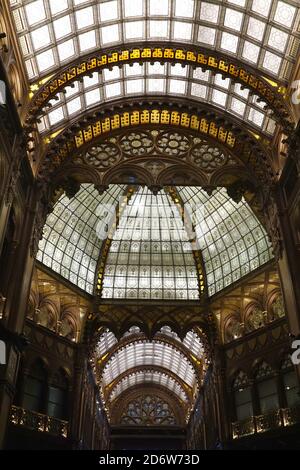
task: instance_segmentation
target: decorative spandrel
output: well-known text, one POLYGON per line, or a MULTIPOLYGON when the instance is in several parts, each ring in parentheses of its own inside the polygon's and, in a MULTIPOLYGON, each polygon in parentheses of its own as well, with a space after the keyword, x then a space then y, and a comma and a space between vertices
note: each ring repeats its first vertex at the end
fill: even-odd
POLYGON ((174 412, 170 406, 170 404, 155 396, 149 395, 139 397, 135 400, 127 404, 126 410, 123 411, 119 424, 128 425, 135 425, 146 426, 153 425, 155 426, 160 425, 178 425, 174 412))

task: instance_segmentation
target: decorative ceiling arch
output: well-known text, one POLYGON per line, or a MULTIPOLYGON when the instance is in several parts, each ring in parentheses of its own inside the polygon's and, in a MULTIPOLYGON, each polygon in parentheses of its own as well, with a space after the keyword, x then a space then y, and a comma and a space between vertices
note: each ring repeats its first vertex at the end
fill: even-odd
POLYGON ((151 367, 137 366, 121 374, 113 383, 106 387, 106 389, 104 393, 106 398, 106 403, 113 401, 126 390, 130 387, 143 384, 148 384, 152 382, 167 388, 176 395, 184 402, 191 405, 192 403, 192 390, 186 383, 170 370, 157 366, 151 367))
POLYGON ((138 45, 130 50, 118 51, 114 50, 104 51, 94 57, 89 56, 82 60, 78 60, 64 70, 59 72, 47 82, 33 95, 28 112, 27 122, 31 123, 37 117, 41 120, 39 128, 42 133, 52 131, 71 118, 75 111, 81 114, 102 101, 112 101, 130 95, 136 96, 155 92, 163 95, 178 96, 182 95, 218 106, 242 119, 246 119, 250 125, 271 137, 276 127, 271 115, 285 127, 291 127, 291 112, 278 84, 268 81, 245 63, 241 64, 228 55, 220 55, 202 48, 182 48, 182 45, 167 48, 158 43, 149 47, 138 45))
MULTIPOLYGON (((194 394, 193 389, 189 386, 175 373, 170 370, 158 365, 149 367, 144 365, 137 366, 133 365, 131 368, 120 373, 114 380, 103 387, 102 374, 107 364, 118 350, 126 348, 132 344, 146 340, 145 334, 141 332, 140 328, 133 326, 122 337, 119 341, 111 331, 107 330, 103 331, 100 335, 95 350, 94 360, 95 362, 95 370, 104 400, 107 403, 115 399, 114 391, 117 387, 121 388, 117 394, 122 393, 125 382, 132 385, 132 379, 138 384, 150 381, 149 373, 153 374, 154 370, 160 377, 155 379, 158 383, 169 388, 174 392, 174 388, 182 395, 184 395, 184 401, 192 405, 194 401, 194 394), (134 376, 139 373, 139 379, 135 381, 134 376)), ((154 335, 154 341, 162 342, 173 347, 184 355, 195 367, 198 372, 202 371, 199 377, 201 384, 201 377, 205 374, 207 367, 210 362, 210 353, 207 347, 207 341, 202 332, 197 333, 193 330, 189 331, 182 341, 179 337, 170 327, 164 326, 154 335)))
POLYGON ((200 137, 189 131, 176 128, 170 129, 157 126, 150 129, 142 128, 125 130, 111 136, 101 139, 78 154, 66 159, 55 173, 55 180, 59 182, 67 176, 78 181, 85 180, 104 187, 112 183, 126 182, 130 184, 134 182, 144 183, 149 187, 172 185, 175 178, 176 184, 194 184, 208 187, 225 182, 234 181, 235 178, 255 181, 255 176, 242 160, 232 151, 220 142, 213 140, 210 136, 200 137))
POLYGON ((177 375, 190 387, 196 392, 200 385, 199 378, 197 371, 192 363, 184 353, 175 346, 167 343, 161 340, 154 340, 150 342, 146 340, 137 340, 119 348, 110 356, 103 369, 100 373, 102 386, 105 387, 116 379, 120 374, 137 366, 159 366, 170 370, 177 375))
MULTIPOLYGON (((159 337, 162 335, 169 337, 186 347, 190 352, 193 355, 197 358, 205 358, 205 361, 209 361, 209 354, 206 337, 202 331, 198 329, 190 329, 185 335, 182 340, 175 331, 174 332, 170 326, 164 326, 152 337, 159 337)), ((96 355, 98 358, 104 357, 109 352, 118 344, 118 340, 113 332, 107 329, 105 329, 99 337, 96 347, 96 355)), ((123 334, 119 341, 127 339, 136 335, 141 335, 146 337, 145 333, 137 326, 132 326, 123 334)))
POLYGON ((150 384, 145 384, 137 385, 123 392, 110 406, 110 424, 117 425, 162 426, 167 425, 170 426, 182 426, 187 422, 189 415, 189 411, 183 401, 179 399, 178 395, 174 393, 166 387, 154 383, 150 384))
MULTIPOLYGON (((104 88, 114 84, 118 89, 123 81, 127 93, 135 95, 142 92, 137 85, 141 79, 152 80, 157 74, 160 81, 167 71, 164 65, 170 63, 174 68, 168 68, 166 83, 167 93, 175 96, 182 93, 183 82, 190 82, 189 92, 185 89, 187 96, 198 97, 205 101, 214 103, 241 117, 244 113, 238 107, 238 96, 245 99, 239 102, 240 107, 245 108, 244 103, 249 107, 252 102, 255 109, 266 116, 260 105, 259 100, 263 101, 266 108, 270 109, 282 125, 290 125, 290 110, 283 96, 284 88, 258 74, 256 70, 248 64, 239 62, 231 56, 214 52, 204 48, 190 47, 175 44, 170 47, 166 47, 161 43, 156 43, 150 45, 136 44, 132 48, 120 50, 112 49, 102 51, 93 57, 89 55, 82 59, 77 60, 67 67, 57 73, 39 87, 32 86, 38 90, 33 94, 29 109, 29 122, 32 117, 41 114, 43 109, 47 109, 50 101, 50 112, 63 106, 64 114, 68 116, 68 110, 75 97, 82 96, 94 89, 89 87, 88 80, 84 81, 84 77, 90 77, 91 86, 98 84, 104 88), (209 97, 205 93, 213 85, 225 94, 229 94, 230 80, 243 87, 235 87, 235 99, 231 108, 222 103, 222 95, 209 97), (132 66, 121 74, 116 72, 109 79, 109 72, 98 82, 95 73, 119 67, 123 67, 127 65, 132 66), (243 89, 249 90, 252 94, 257 96, 256 100, 248 100, 248 93, 243 93, 243 89), (59 92, 67 95, 65 100, 57 100, 59 92), (128 88, 128 83, 135 84, 136 89, 131 92, 128 88), (216 74, 223 77, 224 84, 214 78, 216 74), (80 93, 78 82, 84 82, 82 93, 80 93), (188 70, 177 71, 176 64, 188 70), (65 90, 69 87, 73 88, 72 92, 65 90), (212 76, 203 71, 212 71, 212 76), (60 102, 60 106, 55 106, 55 101, 60 102), (144 67, 147 62, 151 66, 144 67), (131 67, 137 64, 141 67, 131 67), (165 69, 159 70, 159 65, 165 69), (152 66, 157 63, 156 69, 152 66), (197 69, 203 70, 197 73, 197 69), (72 100, 68 100, 69 94, 72 100), (134 80, 129 79, 134 76, 134 80)), ((45 130, 55 127, 48 118, 45 130)), ((119 92, 110 99, 120 99, 123 93, 119 92)), ((249 120, 249 124, 259 125, 252 120, 249 120)), ((60 124, 65 119, 59 119, 60 124)), ((272 134, 271 129, 266 131, 272 134)))
MULTIPOLYGON (((124 337, 101 357, 95 356, 97 374, 100 383, 102 383, 106 388, 111 382, 115 381, 119 374, 124 371, 120 367, 120 372, 108 382, 106 381, 105 377, 108 377, 110 372, 109 368, 113 374, 114 368, 114 362, 115 358, 122 355, 122 352, 132 347, 137 350, 139 344, 150 345, 153 343, 153 354, 155 351, 155 345, 161 344, 162 346, 161 350, 164 351, 165 348, 170 351, 172 350, 176 351, 175 355, 180 353, 186 364, 190 364, 194 370, 195 378, 196 376, 199 387, 201 385, 203 377, 204 361, 204 354, 200 357, 194 355, 180 339, 176 339, 172 336, 161 333, 156 334, 152 341, 149 342, 143 333, 137 333, 132 335, 124 337)), ((165 367, 163 363, 149 362, 139 364, 139 360, 143 359, 135 356, 136 362, 132 363, 130 367, 127 367, 128 370, 137 365, 146 366, 156 365, 158 366, 165 367)), ((178 375, 178 371, 171 370, 178 375)), ((180 375, 181 379, 184 380, 184 376, 180 375)), ((141 347, 141 353, 145 352, 141 347)), ((187 384, 192 387, 191 383, 187 384)), ((208 362, 209 358, 205 360, 208 362)))
POLYGON ((209 138, 215 141, 217 146, 221 145, 245 164, 250 173, 254 174, 259 181, 264 183, 276 180, 276 163, 272 160, 272 155, 266 144, 259 136, 249 132, 233 117, 227 118, 217 110, 203 106, 199 108, 195 103, 184 100, 178 100, 172 103, 165 103, 151 100, 147 103, 131 101, 127 106, 119 104, 116 108, 102 106, 98 112, 88 115, 82 120, 71 125, 50 141, 45 155, 41 159, 39 178, 53 178, 53 173, 59 169, 64 162, 71 162, 74 157, 94 146, 106 139, 124 131, 137 130, 141 131, 154 127, 161 129, 180 130, 191 133, 199 137, 209 138))

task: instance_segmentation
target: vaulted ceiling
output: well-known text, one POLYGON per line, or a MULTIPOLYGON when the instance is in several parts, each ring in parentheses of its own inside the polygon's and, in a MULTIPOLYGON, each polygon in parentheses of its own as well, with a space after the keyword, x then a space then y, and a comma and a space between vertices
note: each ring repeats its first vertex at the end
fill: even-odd
MULTIPOLYGON (((111 300, 186 300, 198 305, 267 263, 273 256, 265 228, 253 211, 259 189, 271 186, 276 181, 284 163, 274 146, 294 125, 293 111, 285 97, 299 51, 299 1, 290 0, 9 0, 22 60, 28 79, 28 100, 22 116, 27 137, 28 154, 41 188, 54 206, 47 218, 37 259, 45 265, 104 304, 111 300), (224 187, 243 180, 251 181, 252 209, 240 194, 233 201, 224 187), (190 206, 188 219, 184 217, 184 206, 190 206)), ((135 327, 117 339, 110 330, 100 331, 94 358, 94 370, 103 399, 110 411, 132 387, 153 385, 159 395, 163 389, 176 398, 187 420, 210 360, 201 335, 191 330, 181 338, 165 326, 150 339, 135 327)))

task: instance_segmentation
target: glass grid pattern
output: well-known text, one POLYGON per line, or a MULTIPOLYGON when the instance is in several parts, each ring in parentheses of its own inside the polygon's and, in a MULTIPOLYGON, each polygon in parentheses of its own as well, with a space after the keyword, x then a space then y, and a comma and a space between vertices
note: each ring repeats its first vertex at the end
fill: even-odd
POLYGON ((118 227, 114 234, 107 259, 104 273, 102 294, 102 298, 165 299, 186 299, 195 300, 199 298, 199 293, 197 273, 191 245, 183 222, 175 204, 166 192, 161 191, 155 196, 146 188, 140 187, 129 201, 123 214, 120 219, 118 227))
POLYGON ((156 341, 149 342, 143 341, 139 343, 133 343, 126 346, 125 348, 118 350, 105 366, 102 377, 102 385, 107 386, 121 374, 129 370, 134 367, 141 366, 158 366, 169 370, 178 376, 192 388, 196 386, 197 380, 193 366, 181 352, 170 346, 156 341))
POLYGON ((227 53, 258 67, 262 71, 280 78, 285 75, 286 64, 293 61, 290 44, 297 33, 299 18, 297 14, 299 5, 296 0, 254 0, 250 2, 243 0, 225 0, 221 3, 213 0, 204 1, 188 0, 59 0, 9 0, 26 65, 30 78, 36 78, 60 67, 79 56, 106 46, 124 44, 140 40, 160 40, 168 42, 180 42, 198 44, 227 53))
MULTIPOLYGON (((11 9, 29 78, 33 83, 65 66, 76 58, 108 46, 129 45, 137 41, 161 41, 194 44, 227 54, 257 68, 260 72, 282 82, 289 80, 299 48, 299 3, 295 0, 252 0, 225 0, 221 3, 214 0, 111 0, 107 1, 77 0, 10 0, 11 9)), ((164 67, 156 65, 125 70, 109 72, 95 76, 73 89, 68 89, 65 96, 61 95, 39 127, 41 131, 60 124, 77 113, 105 100, 146 93, 173 94, 180 96, 188 96, 211 103, 235 114, 267 132, 272 133, 275 125, 261 109, 265 105, 234 86, 229 79, 222 81, 220 77, 213 78, 208 74, 187 69, 164 67)))
POLYGON ((211 197, 206 192, 195 187, 181 187, 177 188, 184 204, 188 204, 195 224, 195 231, 204 262, 209 296, 221 290, 272 259, 271 245, 266 232, 257 218, 248 205, 244 200, 237 204, 230 199, 225 188, 216 190, 211 197))
POLYGON ((184 390, 176 380, 168 375, 161 372, 155 371, 148 371, 144 370, 127 376, 122 379, 111 392, 110 399, 111 402, 129 388, 135 386, 142 384, 152 383, 168 388, 172 392, 176 394, 182 401, 187 402, 187 396, 184 390))
POLYGON ((249 90, 242 90, 241 86, 230 79, 223 80, 220 74, 214 75, 209 71, 203 72, 199 69, 193 70, 191 66, 182 67, 178 64, 173 66, 156 62, 152 64, 136 64, 132 66, 126 65, 122 68, 115 67, 110 71, 106 70, 102 73, 95 72, 89 77, 84 77, 83 82, 76 82, 72 87, 67 87, 65 93, 58 93, 57 98, 50 101, 51 109, 45 111, 45 115, 40 118, 38 126, 40 132, 43 133, 58 127, 84 110, 88 110, 105 102, 130 96, 151 95, 169 95, 185 97, 198 101, 208 103, 232 114, 237 118, 244 120, 251 126, 269 135, 274 133, 276 125, 275 121, 269 116, 269 112, 264 109, 267 103, 260 101, 257 95, 250 95, 249 90))
POLYGON ((103 211, 107 204, 112 207, 117 205, 120 197, 124 194, 125 186, 119 185, 111 185, 107 191, 102 195, 90 184, 83 184, 80 190, 71 201, 64 194, 54 206, 54 210, 47 218, 43 233, 43 238, 40 243, 37 259, 45 265, 85 291, 92 294, 97 263, 102 242, 97 235, 97 227, 103 211))
MULTIPOLYGON (((140 188, 130 200, 112 240, 104 275, 102 296, 108 298, 197 299, 199 295, 197 274, 191 247, 181 218, 175 205, 164 191, 155 196, 147 188, 140 188)), ((196 234, 203 257, 207 279, 208 292, 210 296, 228 286, 250 272, 272 259, 271 245, 264 229, 245 201, 236 204, 228 197, 225 189, 217 189, 211 197, 201 189, 194 187, 178 187, 179 195, 191 212, 194 220, 196 234)), ((107 204, 112 207, 116 206, 120 197, 124 194, 125 186, 113 185, 102 195, 91 185, 85 184, 71 201, 64 194, 56 204, 52 213, 48 216, 39 248, 37 259, 50 268, 89 293, 93 291, 95 272, 102 241, 98 239, 96 230, 102 214, 96 209, 107 204)), ((196 347, 195 338, 186 340, 186 344, 188 348, 196 347)))
POLYGON ((100 337, 96 347, 96 358, 100 358, 116 344, 118 343, 118 341, 114 334, 110 330, 106 330, 100 337))
POLYGON ((189 331, 186 335, 182 342, 178 335, 174 332, 173 332, 171 328, 167 326, 165 326, 161 328, 160 333, 170 337, 183 344, 190 352, 192 354, 198 358, 202 358, 204 356, 205 352, 204 347, 198 335, 193 331, 189 331))

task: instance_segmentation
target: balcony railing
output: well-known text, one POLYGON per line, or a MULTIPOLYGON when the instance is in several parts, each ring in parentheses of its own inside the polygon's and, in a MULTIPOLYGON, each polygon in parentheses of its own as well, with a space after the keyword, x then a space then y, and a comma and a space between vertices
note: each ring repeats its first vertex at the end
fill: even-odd
POLYGON ((12 406, 11 411, 10 418, 10 422, 15 425, 24 427, 28 429, 50 434, 56 436, 64 437, 64 438, 68 437, 68 422, 29 410, 14 406, 12 406))
POLYGON ((255 416, 249 418, 245 420, 232 423, 232 438, 235 439, 269 431, 284 427, 290 426, 300 422, 300 407, 280 409, 271 411, 263 415, 255 416))

